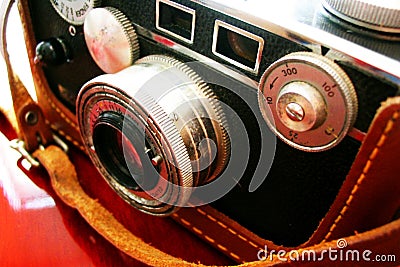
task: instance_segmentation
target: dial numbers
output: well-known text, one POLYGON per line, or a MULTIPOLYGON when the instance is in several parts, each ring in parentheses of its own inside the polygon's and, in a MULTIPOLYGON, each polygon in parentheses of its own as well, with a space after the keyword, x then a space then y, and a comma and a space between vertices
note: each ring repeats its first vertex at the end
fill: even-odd
POLYGON ((90 10, 99 5, 99 0, 50 0, 51 4, 60 16, 66 21, 71 24, 76 25, 82 25, 84 21, 85 17, 90 10))
POLYGON ((343 139, 355 120, 357 112, 357 100, 354 88, 346 74, 333 62, 321 56, 306 52, 297 52, 289 55, 271 65, 264 74, 260 84, 259 104, 265 119, 272 130, 285 142, 298 149, 311 152, 324 151, 336 145, 343 139))

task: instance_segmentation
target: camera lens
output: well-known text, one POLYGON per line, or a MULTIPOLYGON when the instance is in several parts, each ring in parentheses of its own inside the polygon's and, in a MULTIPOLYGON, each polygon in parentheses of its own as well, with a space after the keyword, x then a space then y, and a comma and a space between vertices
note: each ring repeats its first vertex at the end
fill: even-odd
POLYGON ((157 171, 156 166, 149 165, 149 159, 153 158, 153 153, 146 139, 136 127, 131 123, 127 123, 128 130, 123 133, 123 128, 124 117, 120 114, 113 112, 105 112, 99 116, 93 127, 93 144, 96 152, 100 160, 108 171, 118 183, 130 190, 140 191, 154 187, 155 182, 158 177, 154 177, 155 171, 157 171))
POLYGON ((79 124, 84 143, 92 160, 112 188, 127 202, 142 211, 155 215, 167 215, 186 205, 195 187, 206 184, 216 179, 223 171, 229 159, 230 149, 230 141, 227 133, 228 127, 220 104, 207 84, 186 64, 167 56, 153 55, 138 60, 134 65, 114 74, 100 76, 89 82, 82 88, 77 100, 77 112, 79 124))

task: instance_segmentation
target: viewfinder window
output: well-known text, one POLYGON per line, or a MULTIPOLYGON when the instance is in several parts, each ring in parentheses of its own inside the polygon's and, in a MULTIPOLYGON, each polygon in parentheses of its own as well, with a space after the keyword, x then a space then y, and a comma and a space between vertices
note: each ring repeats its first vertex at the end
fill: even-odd
POLYGON ((244 30, 217 20, 215 24, 213 43, 213 53, 223 59, 239 67, 252 72, 257 73, 259 68, 264 43, 264 40, 260 37, 244 30))
POLYGON ((188 43, 193 43, 194 38, 195 16, 195 10, 171 1, 158 0, 156 8, 156 28, 168 34, 188 43))

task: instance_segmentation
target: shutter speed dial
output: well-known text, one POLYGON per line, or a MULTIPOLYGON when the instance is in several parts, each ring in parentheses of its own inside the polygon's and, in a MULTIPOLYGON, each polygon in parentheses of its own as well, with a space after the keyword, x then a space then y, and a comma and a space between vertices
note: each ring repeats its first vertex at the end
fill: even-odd
POLYGON ((57 12, 60 16, 63 19, 67 22, 73 25, 82 25, 87 14, 91 10, 95 7, 99 5, 101 1, 99 0, 50 0, 53 7, 57 12))
POLYGON ((324 151, 337 145, 345 136, 352 126, 357 116, 358 103, 354 88, 346 73, 334 62, 322 56, 308 52, 297 52, 288 55, 275 62, 266 70, 261 79, 259 87, 259 105, 264 118, 269 126, 281 140, 298 149, 311 152, 324 151))

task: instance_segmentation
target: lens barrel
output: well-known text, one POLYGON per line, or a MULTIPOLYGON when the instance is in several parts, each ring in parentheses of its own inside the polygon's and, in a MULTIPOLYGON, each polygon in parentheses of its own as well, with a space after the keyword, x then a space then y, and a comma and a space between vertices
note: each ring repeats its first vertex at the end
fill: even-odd
POLYGON ((186 64, 167 56, 154 55, 142 58, 133 65, 117 73, 100 76, 89 82, 82 88, 77 100, 77 111, 79 124, 84 143, 91 158, 112 188, 126 201, 142 211, 156 215, 167 215, 174 212, 181 206, 186 205, 195 187, 213 181, 224 169, 229 159, 230 147, 227 124, 218 100, 207 84, 186 64))

